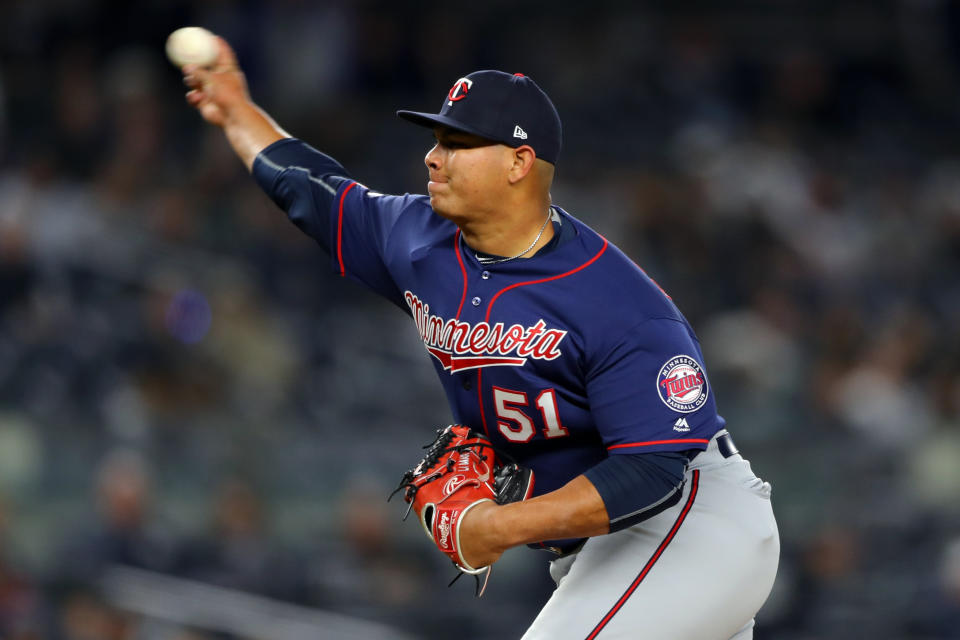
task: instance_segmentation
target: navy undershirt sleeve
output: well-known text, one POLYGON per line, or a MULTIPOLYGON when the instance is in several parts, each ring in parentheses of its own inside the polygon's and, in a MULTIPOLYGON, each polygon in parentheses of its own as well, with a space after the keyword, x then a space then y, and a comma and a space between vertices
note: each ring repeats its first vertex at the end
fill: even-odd
POLYGON ((298 139, 288 138, 273 143, 259 153, 253 163, 252 172, 254 179, 273 201, 286 212, 292 222, 329 252, 332 245, 330 218, 336 194, 343 183, 350 180, 348 173, 339 162, 298 139))
POLYGON ((681 497, 686 467, 693 452, 654 452, 638 454, 621 454, 613 455, 587 471, 585 475, 597 489, 607 509, 611 533, 631 526, 655 515, 677 503, 681 497))

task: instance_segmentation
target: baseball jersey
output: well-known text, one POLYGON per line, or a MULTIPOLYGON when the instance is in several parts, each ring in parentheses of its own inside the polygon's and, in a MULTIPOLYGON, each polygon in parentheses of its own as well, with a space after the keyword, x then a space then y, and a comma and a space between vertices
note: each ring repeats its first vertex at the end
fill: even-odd
POLYGON ((330 252, 332 270, 376 291, 410 315, 437 372, 456 421, 484 432, 495 446, 534 470, 537 495, 555 490, 612 455, 702 450, 725 422, 717 413, 697 336, 667 294, 613 244, 561 208, 552 207, 560 238, 533 257, 486 264, 466 245, 456 225, 432 212, 427 195, 384 195, 350 179, 338 162, 296 139, 284 139, 263 150, 253 165, 255 179, 296 225, 330 252))

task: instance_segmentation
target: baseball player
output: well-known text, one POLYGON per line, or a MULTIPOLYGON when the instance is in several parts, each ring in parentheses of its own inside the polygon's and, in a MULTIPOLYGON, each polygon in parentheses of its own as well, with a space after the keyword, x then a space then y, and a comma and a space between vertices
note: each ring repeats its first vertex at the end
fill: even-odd
POLYGON ((641 638, 715 640, 752 638, 755 615, 772 587, 778 563, 779 538, 770 500, 770 485, 759 479, 736 449, 717 408, 697 337, 667 294, 615 246, 550 200, 550 186, 561 149, 561 121, 550 99, 528 76, 485 70, 455 80, 437 113, 400 111, 399 117, 432 129, 436 142, 426 155, 427 195, 384 195, 356 182, 337 161, 289 135, 252 102, 233 52, 221 38, 219 58, 213 68, 184 67, 187 100, 209 122, 222 128, 230 144, 261 186, 297 226, 329 252, 333 271, 373 289, 410 315, 439 376, 456 421, 480 433, 535 473, 534 498, 508 504, 483 501, 462 516, 456 538, 465 567, 491 566, 507 548, 525 544, 554 553, 549 569, 558 587, 523 638, 529 640, 641 638))

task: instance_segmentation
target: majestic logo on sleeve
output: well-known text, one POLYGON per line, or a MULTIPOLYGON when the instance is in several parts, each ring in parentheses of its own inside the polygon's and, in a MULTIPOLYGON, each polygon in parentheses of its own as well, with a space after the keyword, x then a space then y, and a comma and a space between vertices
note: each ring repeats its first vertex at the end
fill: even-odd
POLYGON ((695 411, 701 408, 708 398, 708 388, 705 376, 701 367, 697 361, 691 357, 684 355, 677 355, 669 360, 660 368, 657 383, 657 390, 663 402, 669 407, 679 412, 688 413, 695 411))
POLYGON ((553 360, 562 355, 558 347, 567 334, 566 330, 548 329, 543 319, 528 327, 516 324, 507 327, 502 322, 491 325, 487 322, 471 323, 430 314, 430 307, 409 290, 404 295, 427 351, 441 363, 444 369, 452 373, 469 369, 493 366, 523 366, 528 359, 553 360))

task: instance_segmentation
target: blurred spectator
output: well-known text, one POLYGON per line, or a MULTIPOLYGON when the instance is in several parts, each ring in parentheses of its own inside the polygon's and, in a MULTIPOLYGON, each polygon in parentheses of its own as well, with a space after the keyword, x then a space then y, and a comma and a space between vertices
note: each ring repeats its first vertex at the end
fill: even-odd
POLYGON ((938 564, 922 583, 916 593, 916 601, 910 604, 910 630, 916 637, 929 638, 947 638, 956 637, 960 626, 960 538, 953 538, 942 550, 938 564))
POLYGON ((156 571, 170 571, 173 566, 175 549, 173 537, 159 525, 152 511, 153 486, 151 472, 142 457, 130 450, 115 450, 107 454, 101 462, 96 472, 92 510, 93 522, 74 523, 63 531, 54 580, 71 584, 96 584, 105 569, 113 565, 122 565, 156 571))
POLYGON ((54 637, 58 640, 129 640, 135 636, 137 626, 133 619, 110 606, 93 591, 81 587, 69 589, 63 597, 59 610, 60 614, 54 637))
POLYGON ((334 540, 317 540, 319 552, 311 562, 312 578, 321 605, 339 612, 391 623, 402 628, 423 632, 423 627, 444 614, 437 612, 435 595, 427 595, 427 580, 436 559, 427 547, 398 534, 399 517, 385 500, 389 490, 373 479, 351 478, 339 499, 335 515, 334 540))
POLYGON ((12 561, 8 528, 9 520, 7 503, 0 497, 0 637, 25 639, 40 632, 43 597, 40 587, 30 575, 21 567, 16 566, 12 561))
POLYGON ((285 552, 277 541, 271 538, 269 515, 261 498, 250 484, 235 478, 226 481, 219 487, 214 504, 210 510, 213 519, 206 531, 184 544, 177 563, 176 572, 184 577, 227 588, 261 594, 269 597, 292 602, 304 602, 308 599, 305 575, 306 571, 301 559, 289 552, 285 552))

